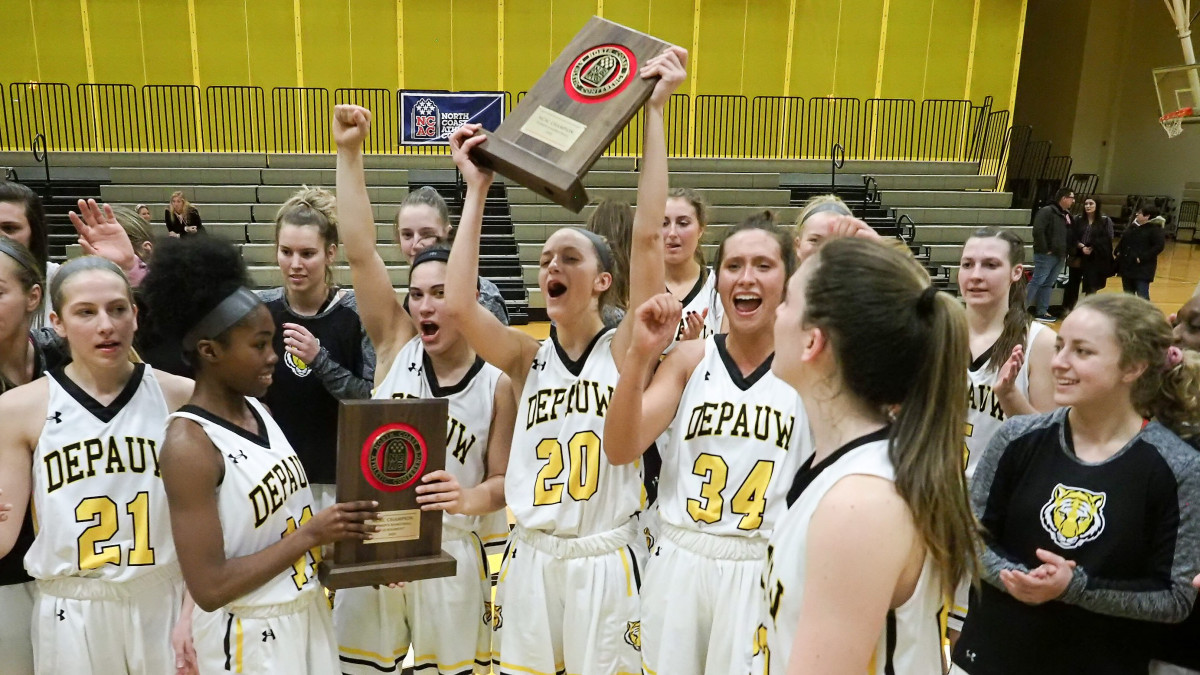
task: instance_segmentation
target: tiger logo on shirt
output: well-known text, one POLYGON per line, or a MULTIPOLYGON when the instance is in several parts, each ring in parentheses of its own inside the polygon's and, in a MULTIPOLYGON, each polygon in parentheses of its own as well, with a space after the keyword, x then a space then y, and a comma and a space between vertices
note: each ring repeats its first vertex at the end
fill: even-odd
POLYGON ((1040 518, 1042 526, 1050 535, 1055 544, 1064 549, 1074 549, 1099 537, 1105 526, 1103 508, 1106 503, 1106 493, 1066 486, 1060 483, 1055 486, 1051 498, 1041 509, 1040 518))

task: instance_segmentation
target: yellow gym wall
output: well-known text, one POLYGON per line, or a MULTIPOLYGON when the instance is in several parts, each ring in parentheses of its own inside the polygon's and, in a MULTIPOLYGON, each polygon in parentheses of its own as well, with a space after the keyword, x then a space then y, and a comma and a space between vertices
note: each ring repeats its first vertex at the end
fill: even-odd
POLYGON ((692 52, 692 74, 682 93, 971 99, 976 102, 991 94, 998 110, 1012 108, 1026 0, 0 0, 0 15, 6 16, 5 39, 0 41, 0 83, 25 82, 233 85, 279 86, 467 89, 526 91, 588 17, 595 13, 686 47, 692 52))

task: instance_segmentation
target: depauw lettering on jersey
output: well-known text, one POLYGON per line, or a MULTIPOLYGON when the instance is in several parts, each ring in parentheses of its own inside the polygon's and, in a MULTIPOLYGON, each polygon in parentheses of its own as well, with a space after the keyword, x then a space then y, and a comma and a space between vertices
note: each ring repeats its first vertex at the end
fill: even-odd
POLYGON ((294 454, 279 461, 267 471, 248 495, 255 515, 255 528, 260 526, 285 503, 288 497, 302 488, 306 488, 309 484, 301 462, 294 454))
POLYGON ((556 420, 563 416, 575 413, 592 414, 601 418, 605 416, 614 388, 614 386, 581 379, 566 388, 544 389, 538 391, 527 399, 527 409, 526 430, 530 429, 536 425, 556 420))
POLYGON ((713 403, 706 402, 694 407, 691 411, 684 440, 707 436, 728 436, 748 439, 752 437, 760 441, 773 442, 779 449, 788 449, 796 417, 791 414, 785 414, 766 405, 754 405, 752 413, 748 404, 727 402, 713 403))
POLYGON ((152 472, 155 477, 160 477, 156 440, 131 436, 110 436, 103 438, 92 438, 65 445, 44 455, 42 459, 45 468, 48 494, 53 493, 60 488, 97 475, 107 476, 116 474, 152 472))

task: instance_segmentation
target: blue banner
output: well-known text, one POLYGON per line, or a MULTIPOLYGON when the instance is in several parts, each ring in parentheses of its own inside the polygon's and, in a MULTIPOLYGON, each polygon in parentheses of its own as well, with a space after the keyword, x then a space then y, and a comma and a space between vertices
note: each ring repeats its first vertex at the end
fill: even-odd
POLYGON ((405 91, 400 93, 401 145, 448 145, 448 139, 454 130, 466 123, 477 123, 492 132, 499 127, 504 117, 504 92, 468 93, 454 93, 430 91, 405 91))

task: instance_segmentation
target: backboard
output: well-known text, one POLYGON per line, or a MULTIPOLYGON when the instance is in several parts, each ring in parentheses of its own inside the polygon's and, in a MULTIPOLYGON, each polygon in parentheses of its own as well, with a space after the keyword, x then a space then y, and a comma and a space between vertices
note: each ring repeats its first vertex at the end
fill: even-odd
POLYGON ((1185 108, 1193 108, 1193 113, 1182 120, 1184 124, 1200 123, 1200 64, 1158 68, 1152 70, 1156 88, 1161 116, 1185 108))

